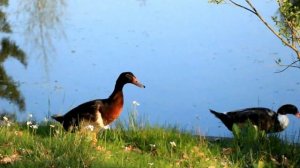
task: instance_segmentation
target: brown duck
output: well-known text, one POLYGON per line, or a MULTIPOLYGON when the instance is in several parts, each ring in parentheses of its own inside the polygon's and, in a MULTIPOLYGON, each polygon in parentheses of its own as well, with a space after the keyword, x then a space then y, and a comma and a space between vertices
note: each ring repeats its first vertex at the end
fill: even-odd
POLYGON ((79 129, 84 126, 91 125, 97 128, 102 128, 108 125, 118 118, 122 111, 123 107, 123 94, 122 90, 125 84, 130 83, 142 88, 145 88, 145 86, 139 82, 132 72, 127 72, 121 73, 116 81, 115 87, 111 95, 106 99, 98 99, 86 102, 74 108, 68 112, 64 115, 60 116, 61 115, 55 115, 51 117, 61 123, 66 131, 76 131, 75 127, 79 129))

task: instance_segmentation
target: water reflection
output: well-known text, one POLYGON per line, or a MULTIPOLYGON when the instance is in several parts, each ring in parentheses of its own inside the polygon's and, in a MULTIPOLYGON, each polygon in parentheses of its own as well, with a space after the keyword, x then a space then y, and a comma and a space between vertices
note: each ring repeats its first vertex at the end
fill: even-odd
MULTIPOLYGON (((20 111, 24 111, 25 109, 25 101, 23 96, 18 88, 18 84, 8 75, 4 68, 3 64, 7 59, 11 57, 16 59, 22 64, 25 66, 27 65, 25 52, 13 41, 8 37, 2 37, 1 41, 0 60, 0 98, 7 100, 12 103, 16 105, 20 111)), ((1 9, 0 12, 0 31, 6 33, 10 33, 12 32, 10 24, 7 22, 6 15, 1 9)), ((0 6, 7 6, 8 4, 8 0, 1 0, 0 2, 0 6)), ((6 110, 2 109, 2 113, 6 110)))
MULTIPOLYGON (((63 11, 62 7, 66 5, 65 4, 64 0, 24 0, 18 2, 18 13, 17 17, 21 22, 25 20, 25 23, 21 24, 25 26, 25 34, 28 42, 27 43, 35 46, 35 51, 40 51, 38 55, 42 56, 45 66, 46 72, 48 65, 48 56, 53 50, 53 45, 52 41, 53 35, 53 31, 57 32, 64 29, 58 28, 61 22, 61 18, 63 11)), ((8 34, 13 32, 11 26, 7 20, 7 14, 2 10, 0 10, 0 32, 6 33, 4 37, 3 35, 1 40, 0 63, 0 97, 14 104, 18 107, 19 111, 25 111, 25 101, 19 89, 19 84, 12 79, 8 74, 4 68, 3 63, 10 57, 17 59, 22 65, 27 66, 26 55, 24 51, 13 41, 9 38, 8 34)), ((7 7, 9 4, 9 0, 0 0, 0 7, 7 7)), ((2 109, 2 113, 7 113, 5 109, 2 109)))
MULTIPOLYGON (((11 33, 11 29, 10 26, 7 21, 6 15, 1 9, 0 11, 0 31, 3 32, 7 33, 11 33)), ((0 0, 0 6, 8 6, 8 0, 0 0)))
POLYGON ((21 22, 25 20, 25 26, 24 31, 25 29, 25 35, 29 44, 34 46, 34 50, 39 52, 36 54, 43 58, 44 67, 48 73, 48 66, 49 54, 54 51, 54 45, 53 41, 55 37, 64 36, 64 33, 61 22, 64 11, 64 7, 66 6, 65 0, 23 0, 18 2, 19 11, 17 12, 19 13, 17 17, 21 22))

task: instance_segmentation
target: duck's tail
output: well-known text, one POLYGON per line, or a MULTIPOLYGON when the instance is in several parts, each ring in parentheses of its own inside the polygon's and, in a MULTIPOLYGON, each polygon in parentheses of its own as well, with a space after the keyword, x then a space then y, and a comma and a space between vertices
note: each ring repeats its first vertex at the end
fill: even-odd
POLYGON ((233 123, 228 115, 214 111, 214 110, 209 109, 212 114, 213 114, 222 121, 225 126, 230 130, 232 130, 232 127, 233 123))
POLYGON ((61 123, 63 123, 64 119, 64 116, 58 115, 55 115, 51 116, 51 118, 61 123))

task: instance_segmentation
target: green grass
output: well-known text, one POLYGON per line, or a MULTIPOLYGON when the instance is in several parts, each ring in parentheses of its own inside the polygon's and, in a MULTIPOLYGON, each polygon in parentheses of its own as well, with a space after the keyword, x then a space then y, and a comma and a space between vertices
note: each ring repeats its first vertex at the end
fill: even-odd
POLYGON ((75 133, 66 133, 59 124, 53 123, 41 123, 37 129, 33 129, 25 124, 17 123, 12 123, 9 127, 5 125, 0 127, 0 167, 59 167, 108 167, 170 167, 195 167, 199 168, 238 167, 297 167, 300 163, 300 148, 298 144, 284 142, 276 135, 267 136, 262 132, 257 132, 251 125, 244 128, 235 128, 234 138, 215 141, 208 140, 203 137, 195 136, 175 126, 154 126, 146 125, 140 126, 137 122, 131 123, 117 121, 116 128, 109 130, 104 130, 97 134, 88 131, 75 133), (54 124, 54 128, 50 126, 54 124))

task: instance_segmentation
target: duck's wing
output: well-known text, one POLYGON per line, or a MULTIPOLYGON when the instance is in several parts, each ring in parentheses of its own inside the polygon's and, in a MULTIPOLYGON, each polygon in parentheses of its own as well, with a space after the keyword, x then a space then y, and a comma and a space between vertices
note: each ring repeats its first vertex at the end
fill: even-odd
POLYGON ((237 123, 241 123, 246 121, 249 120, 253 123, 257 125, 262 125, 260 124, 266 121, 266 120, 270 120, 274 118, 276 114, 275 112, 267 108, 255 107, 257 108, 248 108, 234 111, 228 112, 227 113, 228 116, 237 123))
POLYGON ((65 118, 74 118, 77 120, 81 120, 96 121, 97 119, 97 113, 100 112, 104 104, 103 105, 103 100, 99 99, 95 100, 93 100, 82 104, 74 108, 67 113, 65 114, 65 118))

